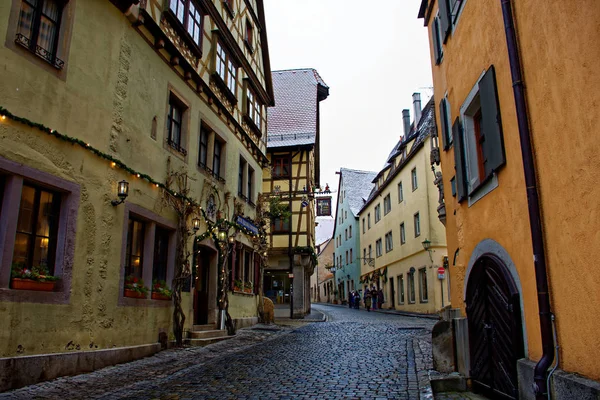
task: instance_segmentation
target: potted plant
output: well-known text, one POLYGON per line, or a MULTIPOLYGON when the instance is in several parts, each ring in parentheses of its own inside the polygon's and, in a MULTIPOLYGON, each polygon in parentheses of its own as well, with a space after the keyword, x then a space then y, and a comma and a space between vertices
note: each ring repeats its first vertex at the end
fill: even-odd
POLYGON ((146 299, 149 288, 145 287, 144 284, 143 279, 130 275, 125 278, 124 297, 128 297, 142 299, 146 299))
POLYGON ((243 281, 238 279, 234 281, 234 291, 243 291, 244 285, 243 281))
POLYGON ((44 266, 34 266, 30 269, 21 263, 13 263, 11 270, 11 288, 19 290, 51 291, 53 291, 58 277, 50 275, 47 268, 44 266))
POLYGON ((153 282, 152 289, 151 298, 157 300, 170 300, 172 295, 172 290, 168 287, 166 282, 163 280, 159 280, 155 279, 153 282))
POLYGON ((245 282, 244 285, 244 292, 247 293, 252 293, 253 285, 253 283, 251 282, 245 282))

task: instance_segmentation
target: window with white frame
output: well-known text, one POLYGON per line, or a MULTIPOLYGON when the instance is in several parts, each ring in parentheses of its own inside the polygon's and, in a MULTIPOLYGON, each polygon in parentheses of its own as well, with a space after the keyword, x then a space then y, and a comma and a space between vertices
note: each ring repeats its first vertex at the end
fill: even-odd
POLYGON ((420 303, 424 303, 428 302, 428 293, 427 276, 427 272, 426 268, 422 268, 420 269, 419 270, 419 275, 420 297, 420 303))
POLYGON ((389 193, 385 196, 384 201, 384 215, 387 215, 391 210, 391 196, 389 193))
POLYGON ((420 214, 417 212, 418 213, 414 214, 414 231, 415 237, 421 236, 420 235, 421 231, 420 230, 420 214))
POLYGON ((405 300, 404 278, 404 276, 403 275, 399 275, 397 278, 398 286, 398 303, 400 304, 404 304, 405 300))
POLYGON ((375 207, 374 211, 375 213, 375 223, 379 222, 379 221, 381 218, 381 208, 380 204, 377 204, 375 207))
POLYGON ((369 212, 367 215, 367 221, 368 229, 372 228, 371 227, 371 220, 370 216, 371 216, 369 212))
POLYGON ((237 69, 230 55, 226 51, 219 41, 217 41, 216 61, 215 66, 216 72, 234 97, 236 94, 236 87, 237 69))
POLYGON ((411 272, 407 272, 407 281, 408 297, 408 301, 411 305, 412 304, 416 302, 415 289, 414 272, 414 268, 411 268, 411 272))
POLYGON ((169 0, 169 8, 177 20, 183 27, 189 37, 197 47, 201 47, 202 41, 202 27, 203 15, 194 0, 169 0))
POLYGON ((417 173, 416 167, 411 170, 411 177, 412 187, 412 191, 414 191, 418 188, 417 173))
POLYGON ((246 90, 246 114, 249 120, 254 124, 258 131, 262 131, 262 106, 250 85, 247 85, 246 90))
POLYGON ((382 256, 382 240, 381 238, 376 240, 376 257, 378 257, 382 256))
POLYGON ((455 147, 455 160, 457 193, 459 202, 469 196, 470 199, 477 194, 478 199, 498 186, 496 172, 506 163, 504 148, 501 118, 498 102, 494 66, 482 74, 460 109, 462 122, 457 119, 453 125, 452 129, 455 147))
POLYGON ((403 200, 403 185, 402 181, 398 183, 398 203, 401 203, 403 200))
POLYGON ((400 240, 401 244, 405 244, 406 240, 405 230, 405 226, 404 222, 400 224, 400 240))
POLYGON ((385 236, 385 248, 386 252, 389 252, 393 250, 393 238, 392 233, 390 230, 385 236))

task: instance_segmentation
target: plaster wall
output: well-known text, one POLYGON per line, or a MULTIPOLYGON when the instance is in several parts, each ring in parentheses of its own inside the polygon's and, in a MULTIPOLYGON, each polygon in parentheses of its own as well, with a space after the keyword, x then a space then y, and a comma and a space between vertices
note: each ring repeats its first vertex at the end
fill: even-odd
MULTIPOLYGON (((108 1, 76 1, 67 80, 58 79, 30 61, 31 54, 0 47, 0 66, 4 72, 0 84, 0 105, 13 113, 78 138, 122 160, 132 168, 164 182, 169 158, 173 168, 185 167, 190 174, 193 198, 201 199, 208 176, 196 168, 200 120, 205 121, 226 141, 225 184, 216 183, 217 191, 236 193, 238 165, 240 154, 252 165, 259 183, 262 179, 262 170, 254 158, 235 136, 219 114, 187 86, 132 27, 125 17, 108 1), (186 101, 189 110, 186 117, 186 158, 164 147, 169 90, 173 90, 186 101), (158 140, 151 139, 154 118, 158 140)), ((168 208, 161 206, 159 189, 124 171, 111 167, 110 163, 77 146, 71 145, 25 125, 6 120, 0 123, 0 156, 79 185, 81 196, 78 212, 70 296, 67 304, 1 301, 0 357, 111 348, 157 342, 159 332, 171 332, 171 310, 169 301, 142 300, 120 304, 122 262, 121 252, 125 221, 124 206, 112 207, 109 202, 116 197, 116 183, 124 178, 130 182, 128 201, 175 224, 177 218, 168 208)), ((234 297, 229 313, 238 316, 256 315, 256 299, 234 297)), ((10 1, 0 3, 0 35, 8 31, 10 1)), ((187 327, 192 323, 192 295, 183 293, 184 309, 188 310, 187 327)), ((244 208, 247 216, 254 217, 254 209, 246 204, 244 208)))
POLYGON ((550 2, 541 7, 538 2, 527 0, 513 3, 521 56, 540 195, 552 310, 556 317, 561 365, 565 371, 574 372, 595 380, 600 380, 600 346, 594 345, 600 325, 600 321, 594 317, 600 307, 600 277, 596 272, 596 263, 590 260, 600 242, 600 188, 596 181, 600 145, 595 134, 600 123, 600 116, 597 111, 600 100, 600 77, 597 71, 600 50, 594 42, 600 31, 600 9, 594 0, 574 2, 550 2))
MULTIPOLYGON (((460 308, 465 316, 465 305, 463 297, 466 269, 475 246, 485 238, 492 238, 507 250, 514 262, 523 288, 523 312, 527 334, 525 338, 529 358, 538 359, 541 353, 537 300, 529 224, 519 139, 500 2, 492 0, 467 1, 455 29, 444 46, 444 58, 440 65, 432 64, 436 118, 439 122, 439 99, 447 95, 450 104, 451 122, 459 115, 461 106, 483 72, 493 64, 496 70, 496 82, 503 130, 506 164, 498 173, 498 187, 470 206, 466 200, 460 203, 452 195, 450 179, 454 177, 454 147, 441 152, 441 156, 447 217, 446 229, 450 267, 452 306, 460 308)), ((428 26, 430 34, 430 48, 433 49, 431 35, 432 17, 428 26)), ((434 15, 437 9, 437 2, 433 5, 434 15)))

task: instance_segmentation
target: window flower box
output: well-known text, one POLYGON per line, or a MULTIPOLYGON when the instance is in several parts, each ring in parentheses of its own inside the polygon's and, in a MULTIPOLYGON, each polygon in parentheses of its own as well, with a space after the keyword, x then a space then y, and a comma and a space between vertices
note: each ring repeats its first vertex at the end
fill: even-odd
POLYGON ((50 275, 47 269, 43 266, 35 266, 30 269, 21 264, 13 264, 11 271, 11 280, 10 285, 12 289, 19 290, 50 291, 54 291, 55 285, 58 278, 50 275))
POLYGON ((151 299, 158 300, 170 300, 172 295, 172 290, 168 288, 167 283, 163 280, 154 280, 152 287, 151 299))
POLYGON ((144 283, 142 279, 133 276, 129 276, 125 278, 124 297, 143 299, 147 298, 147 294, 149 290, 148 288, 144 286, 144 283))
POLYGON ((29 279, 17 278, 11 278, 11 289, 22 290, 47 291, 54 291, 56 281, 37 281, 29 279))
POLYGON ((156 300, 171 300, 171 296, 156 292, 152 292, 151 297, 151 299, 156 300))

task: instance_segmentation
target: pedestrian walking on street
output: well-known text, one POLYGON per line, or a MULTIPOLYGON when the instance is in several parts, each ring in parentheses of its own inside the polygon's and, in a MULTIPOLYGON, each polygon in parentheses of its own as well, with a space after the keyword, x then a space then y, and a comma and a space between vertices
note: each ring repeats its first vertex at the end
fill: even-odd
POLYGON ((378 299, 377 290, 375 286, 372 286, 371 291, 372 300, 373 310, 376 310, 378 307, 378 299))
POLYGON ((351 308, 353 307, 354 297, 354 293, 353 291, 349 291, 348 298, 348 302, 349 308, 351 308))
POLYGON ((354 296, 354 307, 355 309, 359 309, 361 297, 360 292, 356 291, 355 291, 354 296))
POLYGON ((372 299, 371 294, 371 293, 368 288, 365 290, 364 303, 365 301, 365 306, 368 312, 370 312, 372 299))

